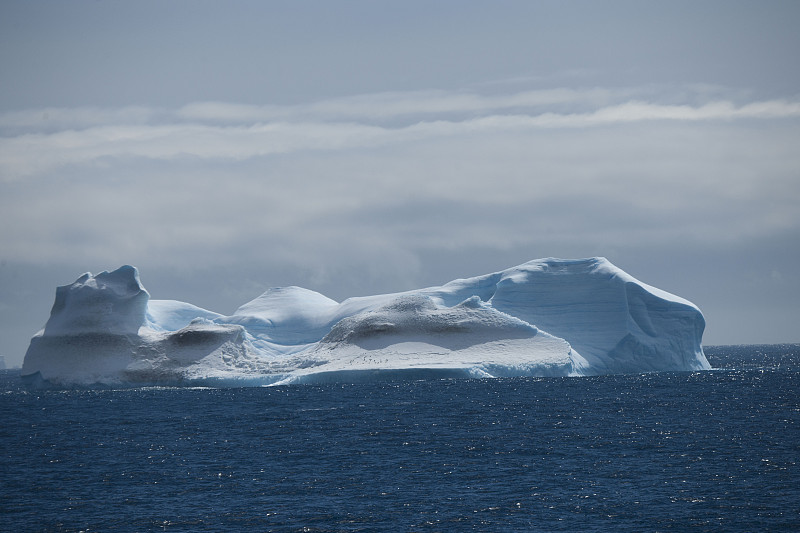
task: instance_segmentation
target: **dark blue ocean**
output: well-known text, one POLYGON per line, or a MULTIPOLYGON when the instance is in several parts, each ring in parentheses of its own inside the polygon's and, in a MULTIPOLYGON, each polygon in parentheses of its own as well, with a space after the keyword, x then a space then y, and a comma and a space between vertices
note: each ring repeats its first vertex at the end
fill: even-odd
POLYGON ((117 390, 25 391, 17 371, 0 372, 0 531, 666 531, 800 531, 800 345, 706 347, 714 371, 573 378, 443 380, 229 389, 152 388, 117 390))

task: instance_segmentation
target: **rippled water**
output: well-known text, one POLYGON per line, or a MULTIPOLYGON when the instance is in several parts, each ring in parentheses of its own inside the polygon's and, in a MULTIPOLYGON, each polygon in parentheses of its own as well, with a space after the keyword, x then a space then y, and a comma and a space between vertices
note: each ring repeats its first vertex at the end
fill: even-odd
POLYGON ((414 381, 393 383, 229 389, 158 388, 91 391, 24 391, 15 372, 0 372, 1 529, 40 531, 232 531, 578 531, 695 529, 719 531, 792 530, 800 528, 800 345, 709 347, 706 351, 716 371, 574 378, 414 381))

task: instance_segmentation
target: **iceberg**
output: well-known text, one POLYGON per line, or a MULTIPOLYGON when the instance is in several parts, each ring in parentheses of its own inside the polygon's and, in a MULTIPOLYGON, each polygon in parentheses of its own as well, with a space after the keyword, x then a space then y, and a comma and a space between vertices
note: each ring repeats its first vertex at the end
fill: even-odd
POLYGON ((193 385, 242 386, 403 379, 538 376, 584 376, 604 374, 702 370, 711 368, 700 346, 705 323, 702 313, 691 302, 638 281, 603 258, 570 260, 549 258, 536 260, 496 273, 452 281, 444 285, 399 293, 350 298, 340 303, 314 291, 298 287, 272 288, 227 316, 180 301, 151 299, 134 266, 123 266, 111 272, 82 274, 73 284, 58 287, 50 316, 43 329, 33 336, 23 362, 22 377, 30 384, 45 386, 193 385))

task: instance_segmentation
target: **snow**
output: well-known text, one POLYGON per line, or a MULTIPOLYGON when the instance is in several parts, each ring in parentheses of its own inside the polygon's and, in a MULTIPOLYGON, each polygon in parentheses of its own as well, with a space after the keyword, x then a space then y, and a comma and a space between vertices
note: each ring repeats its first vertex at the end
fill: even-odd
POLYGON ((70 285, 58 287, 50 318, 45 326, 45 334, 49 336, 68 335, 77 335, 82 333, 135 334, 144 321, 149 295, 141 284, 137 270, 130 266, 124 266, 113 272, 103 272, 95 276, 85 273, 70 285))
POLYGON ((298 287, 271 288, 260 296, 237 309, 232 316, 218 319, 219 323, 240 324, 263 340, 280 345, 288 346, 309 344, 317 341, 330 330, 338 303, 317 292, 298 287))
POLYGON ((30 381, 60 386, 106 384, 205 384, 234 386, 449 377, 574 376, 614 373, 703 370, 710 368, 700 345, 705 322, 698 308, 686 300, 640 282, 602 258, 572 260, 540 259, 499 272, 402 293, 353 298, 340 303, 314 291, 297 287, 272 288, 227 316, 174 300, 151 300, 132 265, 92 276, 89 272, 71 284, 57 288, 55 303, 44 329, 33 336, 21 371, 30 381))
POLYGON ((223 316, 218 313, 206 310, 188 303, 172 300, 150 300, 147 306, 146 325, 150 328, 156 331, 176 331, 185 327, 197 318, 202 318, 210 320, 216 319, 223 316))

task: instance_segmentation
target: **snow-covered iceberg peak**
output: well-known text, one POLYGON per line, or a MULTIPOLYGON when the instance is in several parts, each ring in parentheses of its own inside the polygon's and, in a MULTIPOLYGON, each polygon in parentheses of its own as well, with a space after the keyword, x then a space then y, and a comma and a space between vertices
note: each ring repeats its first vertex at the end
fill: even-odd
POLYGON ((603 258, 568 260, 550 258, 530 262, 502 272, 490 301, 495 308, 538 326, 551 334, 565 339, 590 363, 586 373, 629 372, 633 367, 639 371, 652 371, 709 368, 700 346, 705 321, 698 308, 686 300, 640 282, 603 258))
POLYGON ((700 345, 705 322, 697 307, 681 298, 642 283, 602 258, 571 260, 549 258, 533 261, 499 272, 402 293, 353 298, 340 303, 301 287, 272 288, 240 308, 227 317, 180 301, 150 300, 134 266, 94 275, 85 274, 72 284, 58 288, 50 318, 44 329, 33 337, 23 364, 23 375, 61 385, 104 383, 202 383, 243 385, 398 378, 584 375, 630 372, 699 370, 710 368, 700 345))
POLYGON ((49 336, 64 335, 78 335, 88 333, 119 334, 136 334, 144 322, 149 295, 142 285, 136 267, 125 265, 112 272, 104 271, 94 276, 90 273, 85 273, 72 284, 58 287, 50 317, 45 326, 45 334, 49 336))
POLYGON ((238 324, 274 343, 282 345, 296 345, 317 342, 331 327, 332 313, 338 306, 337 302, 317 292, 299 287, 291 287, 271 288, 255 299, 241 306, 229 317, 223 317, 217 320, 221 323, 238 324))
POLYGON ((103 382, 108 376, 118 376, 133 362, 138 343, 138 333, 146 318, 149 295, 140 282, 138 272, 134 267, 126 265, 112 272, 105 271, 94 276, 90 273, 83 274, 72 284, 58 287, 50 316, 44 328, 32 338, 23 363, 23 375, 35 374, 45 379, 64 384, 103 382))

